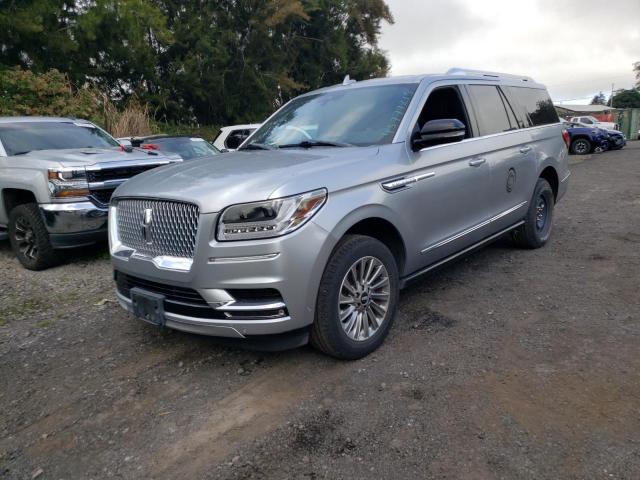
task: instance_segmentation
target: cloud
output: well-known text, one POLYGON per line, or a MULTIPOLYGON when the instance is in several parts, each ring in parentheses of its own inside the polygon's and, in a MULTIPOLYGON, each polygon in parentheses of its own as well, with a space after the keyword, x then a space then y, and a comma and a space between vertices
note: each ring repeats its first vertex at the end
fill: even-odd
POLYGON ((620 0, 604 5, 598 0, 532 0, 515 2, 506 0, 387 0, 396 20, 396 24, 384 27, 380 44, 390 55, 393 75, 442 72, 453 66, 499 71, 528 75, 547 85, 555 100, 565 100, 588 97, 601 90, 608 93, 613 82, 617 88, 630 88, 634 82, 632 63, 640 60, 640 0, 620 0))

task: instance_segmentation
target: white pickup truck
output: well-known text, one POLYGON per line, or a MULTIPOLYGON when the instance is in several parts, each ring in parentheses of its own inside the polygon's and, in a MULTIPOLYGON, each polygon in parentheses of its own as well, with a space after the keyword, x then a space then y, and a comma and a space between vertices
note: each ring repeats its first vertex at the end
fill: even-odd
POLYGON ((122 146, 106 132, 88 121, 68 118, 34 117, 0 117, 0 241, 8 238, 15 255, 24 267, 33 270, 45 269, 58 262, 61 249, 93 244, 107 239, 108 205, 114 189, 131 177, 144 171, 181 160, 179 156, 167 156, 151 151, 144 151, 122 146))
POLYGON ((608 130, 618 130, 618 124, 611 122, 603 122, 599 120, 592 116, 581 116, 579 117, 572 117, 569 121, 572 123, 576 123, 582 125, 586 127, 597 128, 608 130))

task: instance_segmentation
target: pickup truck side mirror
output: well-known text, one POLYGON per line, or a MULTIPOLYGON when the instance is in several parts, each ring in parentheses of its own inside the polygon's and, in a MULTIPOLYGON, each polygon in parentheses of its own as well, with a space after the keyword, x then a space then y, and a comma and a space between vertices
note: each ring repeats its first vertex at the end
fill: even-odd
POLYGON ((466 135, 466 127, 462 122, 456 119, 438 119, 426 122, 420 131, 413 136, 412 141, 412 145, 414 149, 419 149, 431 146, 450 143, 458 142, 464 139, 466 135))

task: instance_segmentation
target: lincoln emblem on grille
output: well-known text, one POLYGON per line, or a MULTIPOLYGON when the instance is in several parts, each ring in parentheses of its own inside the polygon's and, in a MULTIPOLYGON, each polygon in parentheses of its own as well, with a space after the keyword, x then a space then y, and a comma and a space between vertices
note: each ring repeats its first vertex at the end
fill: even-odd
POLYGON ((150 208, 146 208, 144 211, 142 226, 142 233, 146 244, 148 245, 152 244, 151 230, 151 226, 153 214, 153 210, 150 208))

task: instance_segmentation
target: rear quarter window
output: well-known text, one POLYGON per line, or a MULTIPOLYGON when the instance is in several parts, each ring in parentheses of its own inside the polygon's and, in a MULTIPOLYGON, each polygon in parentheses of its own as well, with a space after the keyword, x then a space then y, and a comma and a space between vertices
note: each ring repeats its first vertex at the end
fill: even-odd
POLYGON ((537 126, 558 123, 559 119, 553 103, 546 90, 542 89, 527 88, 521 87, 508 87, 512 95, 520 105, 526 114, 529 120, 530 126, 537 126))

